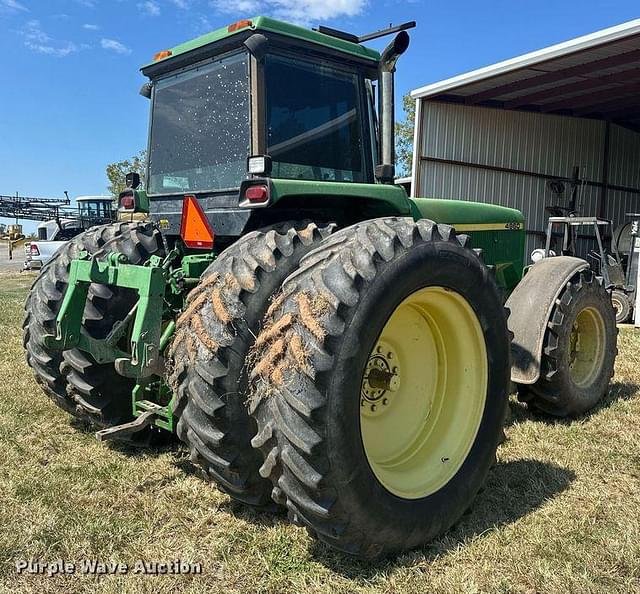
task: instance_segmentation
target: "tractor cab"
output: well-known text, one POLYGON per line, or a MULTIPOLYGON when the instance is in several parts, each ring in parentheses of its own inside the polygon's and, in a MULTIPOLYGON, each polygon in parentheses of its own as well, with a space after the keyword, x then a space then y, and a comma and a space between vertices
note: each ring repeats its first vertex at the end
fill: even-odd
MULTIPOLYGON (((149 200, 152 219, 161 220, 164 231, 178 233, 184 195, 195 195, 219 236, 241 235, 255 211, 285 198, 280 207, 295 208, 296 196, 305 195, 305 208, 311 208, 318 181, 341 184, 373 184, 393 182, 393 73, 398 56, 406 50, 409 38, 405 30, 416 24, 410 23, 364 37, 371 39, 392 33, 399 33, 383 55, 360 44, 365 38, 325 28, 312 31, 264 17, 244 20, 159 54, 142 71, 149 79, 140 92, 151 99, 151 118, 148 149, 149 160, 144 196, 137 196, 136 204, 149 200), (377 83, 380 89, 379 114, 375 108, 374 87, 377 83)), ((120 206, 133 207, 129 190, 120 206)))
POLYGON ((54 210, 55 218, 44 221, 37 226, 38 241, 68 241, 80 233, 94 226, 107 224, 114 221, 113 197, 107 196, 90 196, 76 196, 76 209, 54 210))
POLYGON ((113 198, 109 196, 78 196, 76 200, 78 207, 78 212, 82 228, 86 229, 92 226, 96 225, 109 223, 113 221, 113 198))

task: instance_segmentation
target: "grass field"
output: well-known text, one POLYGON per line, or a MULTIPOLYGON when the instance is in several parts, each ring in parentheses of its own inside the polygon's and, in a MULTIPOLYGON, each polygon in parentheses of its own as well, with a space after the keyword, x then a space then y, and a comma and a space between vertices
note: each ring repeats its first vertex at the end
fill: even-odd
POLYGON ((451 532, 420 550, 377 564, 356 562, 314 543, 303 529, 289 525, 284 518, 255 514, 237 505, 201 479, 179 447, 140 451, 97 443, 92 433, 55 408, 40 391, 24 361, 21 340, 22 304, 32 277, 0 274, 0 456, 0 592, 155 592, 295 593, 330 592, 450 593, 467 592, 520 592, 525 593, 640 592, 640 335, 631 329, 620 331, 618 364, 611 393, 597 410, 581 421, 563 422, 533 416, 513 400, 506 442, 499 450, 499 461, 472 509, 451 532), (93 559, 134 564, 136 560, 163 561, 177 559, 202 563, 203 575, 189 576, 110 575, 101 577, 16 575, 15 561, 30 558, 46 561, 93 559))

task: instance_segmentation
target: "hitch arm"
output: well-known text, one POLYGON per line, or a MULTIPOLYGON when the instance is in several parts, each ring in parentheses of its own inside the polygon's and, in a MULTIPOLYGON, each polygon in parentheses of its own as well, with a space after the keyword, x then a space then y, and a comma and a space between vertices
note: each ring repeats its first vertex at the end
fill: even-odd
POLYGON ((120 425, 100 430, 95 433, 95 436, 98 441, 117 440, 121 440, 129 438, 132 435, 141 431, 147 427, 153 424, 155 413, 154 411, 147 411, 140 415, 133 421, 120 425))
POLYGON ((164 363, 160 350, 165 291, 169 273, 161 258, 153 256, 146 266, 129 265, 124 254, 111 254, 105 262, 92 259, 85 253, 71 263, 68 288, 56 321, 56 335, 44 337, 46 347, 57 350, 80 349, 91 354, 98 363, 115 362, 117 371, 126 377, 141 378, 162 374, 164 363), (136 290, 139 299, 136 306, 123 322, 116 325, 108 337, 104 339, 95 339, 82 330, 82 321, 90 283, 97 283, 136 290), (126 331, 127 323, 134 315, 133 328, 130 341, 131 355, 116 346, 126 331))

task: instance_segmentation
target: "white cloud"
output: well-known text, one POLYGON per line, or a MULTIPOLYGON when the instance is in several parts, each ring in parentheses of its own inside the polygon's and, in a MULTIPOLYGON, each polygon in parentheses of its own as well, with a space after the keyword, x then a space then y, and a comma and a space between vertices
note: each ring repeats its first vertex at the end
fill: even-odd
POLYGON ((22 31, 24 39, 25 46, 32 51, 37 53, 59 57, 65 57, 78 51, 78 46, 72 42, 68 41, 56 41, 42 29, 40 21, 34 19, 27 22, 22 31))
POLYGON ((42 30, 40 21, 35 19, 34 19, 27 22, 22 32, 26 40, 36 43, 47 43, 51 41, 51 37, 42 30))
POLYGON ((227 8, 232 8, 232 10, 241 13, 252 13, 245 16, 251 16, 255 11, 260 11, 261 3, 257 0, 238 0, 238 2, 232 7, 227 4, 224 6, 227 8))
POLYGON ((138 7, 141 12, 149 16, 160 16, 160 6, 153 0, 146 0, 148 1, 138 3, 138 7))
POLYGON ((190 0, 170 0, 170 2, 174 4, 177 8, 181 9, 185 9, 189 8, 190 0))
POLYGON ((29 9, 25 6, 16 0, 0 0, 0 12, 27 12, 29 9))
POLYGON ((211 0, 209 4, 219 12, 221 13, 239 15, 244 17, 247 16, 252 16, 255 12, 260 10, 261 6, 266 3, 258 0, 238 0, 234 3, 230 3, 224 0, 211 0))
POLYGON ((114 52, 119 54, 126 55, 130 54, 131 50, 126 46, 120 42, 116 40, 104 38, 101 41, 101 47, 106 50, 114 52))
POLYGON ((89 8, 94 8, 96 5, 96 0, 75 0, 76 3, 82 6, 89 8))
POLYGON ((326 21, 340 17, 352 17, 361 14, 367 4, 367 0, 239 0, 232 4, 225 0, 211 0, 210 5, 220 12, 237 14, 243 13, 247 16, 260 13, 269 14, 282 19, 302 24, 307 24, 314 22, 326 21))
POLYGON ((98 26, 99 25, 86 23, 82 25, 82 28, 86 30, 95 31, 99 30, 101 28, 98 26))
POLYGON ((199 35, 204 34, 212 31, 214 27, 210 21, 206 16, 202 15, 197 15, 195 21, 193 21, 194 25, 194 30, 198 36, 199 35))

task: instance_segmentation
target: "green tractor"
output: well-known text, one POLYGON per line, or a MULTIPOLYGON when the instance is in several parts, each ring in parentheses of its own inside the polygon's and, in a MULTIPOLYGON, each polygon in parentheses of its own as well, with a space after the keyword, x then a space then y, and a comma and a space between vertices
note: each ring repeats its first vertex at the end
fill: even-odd
POLYGON ((261 17, 245 20, 158 54, 142 71, 149 79, 140 92, 152 101, 145 187, 133 173, 119 199, 119 223, 89 229, 62 248, 35 281, 25 305, 24 345, 37 381, 58 406, 95 426, 98 438, 144 443, 175 432, 210 479, 232 498, 261 510, 284 510, 315 537, 346 553, 371 558, 419 546, 445 531, 469 508, 495 460, 510 393, 515 390, 534 409, 561 416, 579 415, 594 406, 608 390, 616 352, 615 316, 610 297, 584 260, 570 257, 548 258, 524 268, 524 221, 521 212, 488 204, 409 197, 394 181, 394 74, 399 56, 408 48, 411 23, 362 37, 326 28, 315 31, 261 17), (382 55, 362 45, 364 41, 389 34, 396 35, 382 55))

